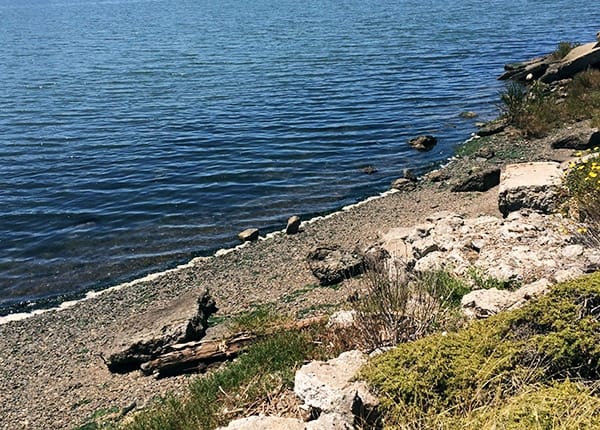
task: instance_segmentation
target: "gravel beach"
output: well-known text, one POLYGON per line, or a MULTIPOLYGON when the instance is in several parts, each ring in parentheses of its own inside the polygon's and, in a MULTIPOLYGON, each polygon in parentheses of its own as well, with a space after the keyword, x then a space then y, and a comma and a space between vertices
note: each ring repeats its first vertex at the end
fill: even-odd
MULTIPOLYGON (((343 282, 340 288, 313 287, 296 300, 282 300, 297 290, 318 284, 305 262, 307 254, 317 246, 337 244, 348 248, 369 246, 377 242, 382 233, 393 227, 410 226, 421 223, 428 214, 439 211, 452 211, 468 216, 484 214, 500 217, 497 202, 497 186, 486 192, 452 192, 448 183, 423 180, 417 185, 367 201, 327 217, 304 223, 299 234, 290 236, 281 233, 217 257, 199 259, 186 267, 114 290, 109 291, 60 311, 51 311, 19 321, 8 322, 0 326, 0 421, 3 429, 57 429, 77 427, 99 410, 118 410, 134 406, 138 409, 155 396, 182 390, 190 379, 189 375, 156 380, 137 371, 126 374, 110 374, 101 355, 111 343, 127 317, 136 313, 162 307, 171 300, 208 288, 219 309, 218 315, 226 315, 250 309, 255 305, 271 303, 281 310, 295 315, 327 311, 327 306, 343 303, 352 292, 352 282, 343 282)), ((519 160, 539 160, 564 158, 566 154, 553 151, 538 143, 531 145, 510 139, 510 132, 506 132, 488 143, 497 148, 518 149, 519 160)), ((464 156, 444 169, 444 176, 452 177, 468 171, 478 160, 464 156)), ((493 162, 498 166, 515 160, 499 159, 493 162)))

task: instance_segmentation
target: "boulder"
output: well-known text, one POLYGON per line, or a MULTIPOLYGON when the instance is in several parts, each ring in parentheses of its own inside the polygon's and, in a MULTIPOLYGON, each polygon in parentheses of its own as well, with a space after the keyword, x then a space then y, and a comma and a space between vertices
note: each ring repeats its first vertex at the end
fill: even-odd
POLYGON ((241 242, 256 241, 259 237, 259 229, 254 228, 250 228, 243 231, 238 234, 238 237, 241 242))
POLYGON ((584 121, 562 130, 557 135, 552 137, 549 142, 551 147, 555 149, 564 148, 570 149, 583 150, 598 146, 600 146, 600 133, 597 128, 591 128, 589 121, 584 121))
POLYGON ((208 326, 207 320, 209 316, 217 310, 214 300, 210 296, 207 289, 198 294, 181 297, 166 307, 147 311, 133 316, 121 323, 122 331, 116 334, 114 341, 105 353, 106 363, 110 371, 119 373, 126 372, 136 369, 143 363, 150 360, 167 351, 170 346, 175 344, 198 340, 203 337, 208 326))
POLYGON ((472 172, 464 179, 455 184, 451 189, 454 192, 469 192, 473 191, 484 192, 498 185, 500 181, 500 168, 496 167, 491 167, 472 172))
POLYGON ((550 57, 538 57, 523 63, 505 65, 505 73, 498 78, 500 80, 505 80, 509 79, 517 81, 521 81, 537 79, 545 73, 552 61, 550 57))
POLYGON ((600 49, 597 42, 591 42, 572 49, 561 61, 551 64, 539 80, 545 83, 550 83, 559 80, 572 77, 576 74, 592 67, 600 65, 600 49))
POLYGON ((558 162, 533 162, 507 165, 501 175, 499 191, 499 209, 505 216, 514 211, 524 208, 530 208, 545 213, 552 213, 557 207, 562 188, 561 183, 562 171, 558 162))
POLYGON ((303 366, 295 374, 294 392, 305 404, 313 409, 325 414, 335 413, 340 415, 348 423, 353 424, 356 411, 364 411, 371 414, 378 405, 378 400, 369 392, 365 383, 352 380, 360 369, 367 361, 367 356, 361 352, 356 350, 343 353, 338 357, 325 362, 321 361, 314 361, 303 366))
POLYGON ((464 119, 472 119, 477 117, 479 115, 475 112, 471 111, 464 111, 459 114, 460 117, 464 119))
POLYGON ((422 135, 409 140, 408 143, 414 148, 420 151, 428 151, 432 149, 437 143, 437 139, 433 136, 429 135, 422 135))
POLYGON ((301 219, 297 216, 293 216, 288 219, 285 232, 287 233, 285 234, 292 235, 298 233, 300 227, 301 221, 301 219))
POLYGON ((324 286, 336 284, 346 279, 359 274, 365 270, 365 264, 364 257, 358 252, 345 250, 337 246, 331 246, 327 247, 320 247, 310 252, 307 259, 309 267, 312 272, 319 280, 320 284, 324 286))

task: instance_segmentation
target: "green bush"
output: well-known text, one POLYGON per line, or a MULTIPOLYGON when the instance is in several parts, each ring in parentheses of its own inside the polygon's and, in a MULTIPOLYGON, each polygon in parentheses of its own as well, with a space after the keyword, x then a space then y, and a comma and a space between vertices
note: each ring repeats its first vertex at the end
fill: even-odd
POLYGON ((363 371, 363 375, 378 393, 387 412, 387 424, 396 428, 431 428, 432 423, 438 423, 440 428, 467 428, 463 426, 453 427, 444 425, 472 418, 475 411, 501 407, 520 395, 531 391, 531 387, 551 387, 558 381, 569 379, 593 380, 599 376, 600 344, 600 272, 556 287, 546 296, 520 310, 498 315, 483 321, 475 322, 467 328, 455 333, 433 335, 411 343, 402 344, 393 350, 374 359, 363 371))

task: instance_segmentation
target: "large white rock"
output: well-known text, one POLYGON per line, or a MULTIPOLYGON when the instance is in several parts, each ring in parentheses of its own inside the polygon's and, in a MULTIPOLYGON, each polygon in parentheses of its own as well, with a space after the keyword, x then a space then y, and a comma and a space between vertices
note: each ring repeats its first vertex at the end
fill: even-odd
POLYGON ((502 172, 499 190, 499 209, 505 216, 514 211, 524 208, 530 208, 545 213, 551 213, 556 209, 561 189, 562 170, 559 163, 553 162, 533 162, 507 165, 502 172))
POLYGON ((303 400, 306 405, 319 410, 324 414, 337 413, 344 417, 347 422, 352 423, 354 419, 353 411, 357 406, 370 408, 375 407, 378 402, 376 398, 369 393, 365 383, 352 380, 357 373, 367 360, 367 356, 359 351, 351 351, 343 353, 338 357, 325 362, 321 361, 314 361, 303 366, 296 373, 295 378, 294 391, 299 398, 303 400))
POLYGON ((252 416, 235 420, 229 423, 228 427, 221 427, 216 430, 297 430, 305 430, 306 426, 305 423, 297 419, 280 417, 264 416, 252 416))

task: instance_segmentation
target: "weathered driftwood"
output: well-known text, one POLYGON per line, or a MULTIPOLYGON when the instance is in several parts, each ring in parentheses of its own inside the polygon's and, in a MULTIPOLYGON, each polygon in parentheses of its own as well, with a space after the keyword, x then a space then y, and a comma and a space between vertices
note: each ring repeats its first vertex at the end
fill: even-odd
POLYGON ((140 370, 147 375, 154 375, 158 377, 170 376, 178 374, 204 370, 209 364, 230 359, 236 356, 248 346, 271 333, 281 330, 302 329, 323 322, 326 317, 313 317, 274 328, 261 335, 247 332, 238 333, 227 339, 219 340, 203 340, 171 345, 169 351, 140 365, 140 370))
POLYGON ((153 374, 160 377, 170 375, 183 373, 198 370, 202 370, 209 364, 216 361, 221 361, 233 357, 246 347, 257 340, 259 336, 248 333, 241 333, 227 340, 200 341, 177 345, 172 346, 173 351, 163 354, 157 358, 144 363, 140 367, 143 373, 147 375, 153 374))

